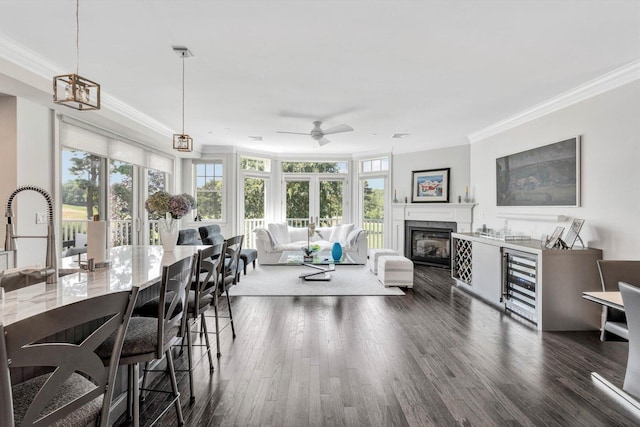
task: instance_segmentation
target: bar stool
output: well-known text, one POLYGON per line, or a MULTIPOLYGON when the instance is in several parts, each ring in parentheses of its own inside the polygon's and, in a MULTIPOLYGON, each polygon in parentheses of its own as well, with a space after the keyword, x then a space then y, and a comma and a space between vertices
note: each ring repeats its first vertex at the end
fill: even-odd
MULTIPOLYGON (((224 292, 227 300, 229 313, 229 319, 233 338, 236 337, 228 288, 238 282, 240 272, 242 268, 242 261, 240 257, 244 235, 238 235, 226 240, 226 258, 222 278, 220 282, 221 287, 220 291, 224 292)), ((216 320, 220 317, 218 311, 218 306, 216 303, 214 307, 216 320)), ((220 331, 217 321, 216 324, 216 334, 218 341, 218 350, 219 348, 219 340, 218 336, 220 331)), ((220 353, 218 353, 218 357, 220 357, 220 353)))
MULTIPOLYGON (((160 360, 166 356, 173 397, 170 403, 151 424, 155 424, 174 404, 179 425, 183 425, 184 421, 180 402, 171 347, 180 344, 185 319, 184 314, 187 301, 187 293, 192 281, 193 267, 197 254, 181 260, 163 268, 160 293, 157 305, 157 317, 132 317, 124 339, 119 365, 128 365, 129 385, 129 400, 133 418, 134 427, 139 427, 140 403, 140 390, 165 392, 161 390, 152 390, 139 387, 139 363, 160 360)), ((103 358, 110 357, 107 347, 97 349, 103 358)))
POLYGON ((25 425, 85 426, 91 424, 102 426, 111 425, 109 415, 118 363, 125 334, 138 293, 138 288, 134 287, 131 291, 116 292, 79 301, 38 314, 5 326, 0 323, 0 426, 25 425), (10 369, 27 368, 46 373, 12 386, 10 369), (110 358, 104 359, 95 351, 101 345, 110 352, 110 358), (86 337, 78 340, 76 333, 86 337))
POLYGON ((185 336, 187 341, 190 390, 190 401, 195 402, 193 374, 193 356, 192 327, 200 318, 202 331, 201 336, 204 336, 206 351, 208 357, 211 374, 214 370, 214 366, 211 354, 211 349, 205 317, 205 312, 213 307, 218 302, 217 294, 218 282, 223 261, 226 243, 210 246, 204 249, 198 250, 197 260, 192 288, 189 292, 187 314, 187 326, 185 336))

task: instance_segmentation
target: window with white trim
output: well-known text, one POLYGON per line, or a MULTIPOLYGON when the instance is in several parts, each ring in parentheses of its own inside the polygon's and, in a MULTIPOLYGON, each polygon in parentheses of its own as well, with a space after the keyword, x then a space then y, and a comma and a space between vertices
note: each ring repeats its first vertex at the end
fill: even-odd
POLYGON ((205 162, 194 163, 194 168, 196 188, 195 193, 197 204, 197 213, 202 220, 219 220, 223 219, 223 194, 224 189, 223 172, 223 160, 209 160, 205 162))

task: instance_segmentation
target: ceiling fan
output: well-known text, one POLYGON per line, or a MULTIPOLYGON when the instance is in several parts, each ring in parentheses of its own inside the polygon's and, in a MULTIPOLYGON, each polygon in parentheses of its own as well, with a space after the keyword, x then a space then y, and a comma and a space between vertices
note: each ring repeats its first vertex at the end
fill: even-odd
POLYGON ((294 134, 303 135, 310 135, 314 140, 318 141, 319 145, 322 146, 330 142, 325 136, 326 135, 339 133, 352 131, 354 130, 351 126, 344 124, 338 125, 330 128, 326 130, 322 130, 321 127, 322 121, 314 121, 313 124, 314 126, 310 133, 291 132, 281 131, 277 131, 276 133, 294 134))

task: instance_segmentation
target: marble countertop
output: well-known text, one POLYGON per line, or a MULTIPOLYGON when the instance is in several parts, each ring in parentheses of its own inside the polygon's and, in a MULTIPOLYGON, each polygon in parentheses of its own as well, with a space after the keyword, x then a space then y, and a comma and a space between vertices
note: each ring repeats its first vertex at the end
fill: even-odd
MULTIPOLYGON (((90 271, 79 271, 59 278, 57 283, 53 284, 40 283, 6 293, 0 301, 0 321, 6 325, 48 310, 77 301, 98 296, 107 293, 128 290, 137 285, 142 289, 161 281, 162 267, 192 255, 206 246, 177 246, 173 252, 164 253, 162 246, 120 246, 110 250, 111 266, 90 271)), ((68 257, 61 260, 61 269, 78 269, 77 257, 68 257)))

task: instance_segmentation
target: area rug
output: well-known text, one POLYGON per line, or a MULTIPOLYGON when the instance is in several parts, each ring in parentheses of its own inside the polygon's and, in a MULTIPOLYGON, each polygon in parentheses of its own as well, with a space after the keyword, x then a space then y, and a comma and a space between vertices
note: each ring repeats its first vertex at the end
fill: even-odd
POLYGON ((247 276, 242 275, 239 283, 229 289, 229 294, 233 296, 337 296, 342 295, 346 296, 371 295, 404 295, 403 291, 396 287, 385 288, 377 279, 375 275, 364 265, 350 266, 337 266, 335 271, 331 272, 331 281, 305 281, 299 278, 300 274, 312 272, 311 267, 287 265, 286 266, 257 266, 255 270, 249 267, 247 276))

